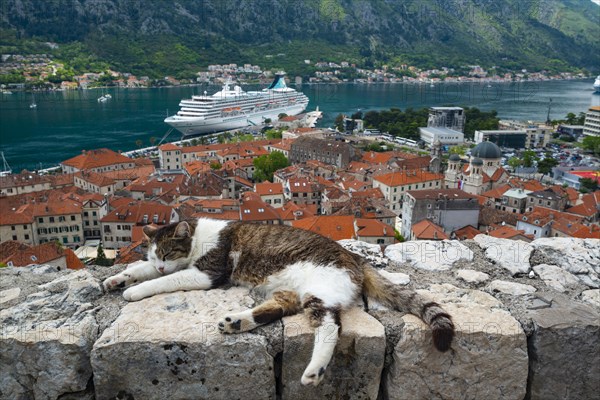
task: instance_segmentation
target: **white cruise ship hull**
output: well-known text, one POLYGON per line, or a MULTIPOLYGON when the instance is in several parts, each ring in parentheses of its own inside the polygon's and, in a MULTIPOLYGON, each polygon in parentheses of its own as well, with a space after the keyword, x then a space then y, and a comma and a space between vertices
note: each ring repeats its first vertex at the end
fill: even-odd
POLYGON ((165 119, 165 122, 182 133, 185 136, 196 136, 244 128, 249 126, 258 125, 262 125, 266 119, 271 119, 273 122, 278 120, 278 116, 282 113, 289 115, 296 115, 302 113, 306 108, 307 104, 297 104, 292 106, 288 106, 247 115, 244 114, 225 118, 212 118, 208 119, 200 118, 173 116, 165 119))

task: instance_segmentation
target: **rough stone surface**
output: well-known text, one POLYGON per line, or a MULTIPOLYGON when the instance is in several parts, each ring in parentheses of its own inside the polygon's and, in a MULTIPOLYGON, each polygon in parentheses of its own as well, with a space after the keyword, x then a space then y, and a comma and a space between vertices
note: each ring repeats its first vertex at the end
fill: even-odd
POLYGON ((565 399, 600 399, 600 309, 570 299, 563 295, 556 293, 547 296, 551 303, 551 307, 526 311, 524 318, 532 320, 534 328, 528 339, 528 345, 530 356, 529 389, 532 400, 565 399))
POLYGON ((557 238, 540 238, 531 243, 533 247, 542 251, 546 258, 555 261, 551 264, 559 265, 568 271, 575 274, 586 273, 593 269, 596 273, 600 273, 600 240, 594 239, 557 238))
POLYGON ((474 240, 485 250, 485 256, 505 269, 513 276, 520 274, 527 274, 530 270, 530 264, 529 260, 533 249, 532 245, 522 241, 497 238, 482 234, 475 236, 474 240))
POLYGON ((537 290, 534 286, 513 282, 498 280, 493 280, 487 287, 489 291, 495 292, 499 292, 515 296, 520 296, 533 293, 537 290))
POLYGON ((96 394, 99 399, 130 396, 137 399, 219 399, 248 398, 249 394, 254 398, 268 399, 275 397, 274 357, 267 351, 267 338, 255 332, 232 335, 221 335, 217 328, 217 323, 225 314, 242 311, 252 306, 254 302, 246 289, 233 288, 226 290, 218 289, 207 291, 180 292, 155 296, 128 305, 123 308, 121 314, 96 342, 92 352, 92 361, 96 394))
POLYGON ((401 337, 395 348, 394 361, 387 372, 385 390, 389 399, 521 399, 525 398, 528 364, 526 337, 519 323, 503 308, 501 303, 490 295, 477 290, 461 289, 451 285, 432 285, 431 290, 419 290, 421 294, 439 302, 453 317, 457 332, 457 336, 450 352, 440 353, 432 345, 431 330, 419 319, 412 315, 402 316, 404 322, 401 337))
POLYGON ((473 257, 473 252, 467 247, 458 241, 443 240, 441 241, 432 241, 424 240, 422 241, 411 241, 388 246, 385 250, 385 255, 389 258, 391 262, 396 264, 409 263, 414 267, 418 269, 430 271, 443 271, 451 269, 454 263, 460 260, 472 261, 473 257))
POLYGON ((327 369, 323 380, 319 386, 315 387, 311 386, 307 387, 301 384, 300 379, 310 359, 315 338, 313 329, 304 315, 297 315, 284 318, 284 344, 282 377, 283 383, 283 399, 377 399, 381 375, 384 364, 386 343, 384 328, 376 319, 359 309, 355 308, 342 313, 342 333, 337 345, 335 354, 327 369))
MULTIPOLYGON (((88 271, 78 271, 58 278, 37 287, 37 292, 31 294, 23 301, 11 307, 0 309, 0 324, 2 331, 0 338, 0 399, 55 399, 60 395, 85 390, 92 373, 89 357, 89 353, 98 335, 98 327, 94 317, 94 310, 91 302, 102 294, 99 284, 88 271)), ((24 270, 25 275, 31 275, 32 271, 24 270)))
POLYGON ((484 282, 490 279, 490 276, 486 273, 474 270, 462 269, 456 271, 456 276, 466 282, 471 283, 479 284, 484 282))
POLYGON ((581 294, 581 299, 585 302, 589 303, 593 306, 597 307, 597 309, 600 309, 600 289, 591 289, 589 290, 583 291, 581 294))
POLYGON ((384 268, 389 265, 389 260, 385 257, 381 249, 381 246, 376 244, 372 244, 356 240, 348 239, 338 241, 338 243, 348 250, 352 252, 360 255, 369 261, 371 265, 377 268, 384 268))
POLYGON ((578 286, 580 282, 577 277, 564 269, 554 265, 545 264, 541 264, 533 267, 534 272, 549 286, 560 292, 565 292, 568 288, 572 288, 578 286))
POLYGON ((386 278, 391 282, 397 285, 406 285, 410 283, 410 276, 407 274, 396 272, 390 272, 383 270, 379 270, 379 273, 386 278))
POLYGON ((17 287, 13 288, 0 291, 0 304, 5 303, 18 298, 21 291, 20 287, 17 287))
MULTIPOLYGON (((122 290, 101 294, 98 283, 124 269, 123 264, 112 267, 88 266, 85 271, 75 272, 42 265, 0 270, 0 400, 48 398, 66 400, 173 398, 283 398, 284 393, 306 398, 360 398, 372 397, 375 376, 381 371, 380 396, 387 390, 391 399, 495 398, 560 399, 565 398, 600 399, 598 331, 600 291, 596 286, 600 263, 595 263, 600 247, 600 240, 542 239, 534 242, 528 261, 536 272, 514 274, 486 254, 491 248, 472 240, 458 242, 474 254, 443 266, 426 269, 409 260, 403 262, 399 250, 381 273, 405 287, 418 290, 441 303, 454 318, 459 334, 451 352, 442 355, 433 349, 428 329, 412 316, 378 307, 369 299, 369 313, 383 325, 385 332, 383 373, 379 366, 381 336, 367 334, 350 341, 365 318, 347 318, 337 358, 318 389, 302 387, 299 380, 312 350, 312 333, 284 336, 282 322, 275 322, 241 335, 221 336, 214 328, 214 323, 224 312, 245 309, 258 301, 242 289, 174 293, 131 304, 122 299, 122 290), (527 376, 521 355, 526 357, 518 338, 504 327, 512 319, 517 320, 528 341, 530 371, 528 392, 523 396, 522 382, 527 376), (537 289, 534 293, 515 295, 489 289, 489 281, 502 281, 537 289), (489 275, 489 280, 471 283, 467 277, 489 275), (302 362, 290 356, 293 343, 302 362), (289 351, 283 362, 284 339, 289 351), (342 378, 331 383, 335 373, 342 378), (226 358, 236 352, 239 358, 226 358)), ((355 251, 382 257, 379 246, 348 241, 355 251)), ((371 262, 381 268, 389 261, 384 257, 382 263, 371 262)))

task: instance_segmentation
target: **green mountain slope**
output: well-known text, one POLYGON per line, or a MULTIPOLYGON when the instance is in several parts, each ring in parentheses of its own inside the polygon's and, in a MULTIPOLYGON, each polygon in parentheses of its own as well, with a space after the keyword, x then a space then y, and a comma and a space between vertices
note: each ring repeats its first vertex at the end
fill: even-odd
POLYGON ((344 59, 368 66, 373 65, 409 63, 424 67, 457 66, 468 64, 514 68, 565 70, 570 67, 585 68, 594 71, 600 69, 600 7, 587 0, 537 0, 524 2, 513 0, 202 0, 3 0, 1 4, 0 27, 2 33, 0 44, 2 52, 34 50, 36 40, 62 43, 63 57, 84 54, 86 62, 103 61, 120 70, 153 75, 184 74, 211 63, 246 62, 286 67, 291 73, 308 73, 310 68, 303 63, 303 59, 340 61, 344 59))

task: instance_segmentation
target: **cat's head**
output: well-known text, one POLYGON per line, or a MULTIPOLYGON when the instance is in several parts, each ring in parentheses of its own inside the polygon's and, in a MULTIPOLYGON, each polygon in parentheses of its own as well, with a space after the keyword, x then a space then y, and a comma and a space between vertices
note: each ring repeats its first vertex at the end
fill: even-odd
POLYGON ((143 231, 149 241, 147 258, 161 274, 169 274, 188 267, 190 254, 192 250, 193 228, 189 223, 183 221, 181 222, 172 224, 158 228, 148 225, 143 227, 143 231))

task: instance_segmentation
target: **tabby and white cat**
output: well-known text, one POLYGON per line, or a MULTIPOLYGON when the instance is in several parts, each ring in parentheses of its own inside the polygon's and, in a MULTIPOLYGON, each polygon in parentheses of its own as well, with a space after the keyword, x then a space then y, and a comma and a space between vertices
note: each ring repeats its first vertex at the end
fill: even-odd
POLYGON ((127 301, 136 301, 156 294, 187 290, 206 290, 230 283, 259 289, 267 296, 267 300, 253 309, 225 316, 217 325, 222 333, 236 333, 243 332, 303 310, 315 328, 315 341, 311 360, 301 378, 303 384, 319 385, 332 357, 341 327, 340 313, 354 305, 361 295, 372 298, 394 309, 407 311, 422 318, 432 329, 434 346, 440 351, 448 351, 455 333, 451 317, 435 302, 429 302, 412 290, 401 289, 383 277, 361 257, 345 249, 336 242, 312 232, 279 225, 261 225, 205 219, 181 222, 158 228, 145 226, 143 230, 150 240, 148 261, 137 264, 102 282, 106 290, 137 284, 124 291, 123 296, 127 301), (332 339, 330 324, 334 324, 337 328, 332 339))

